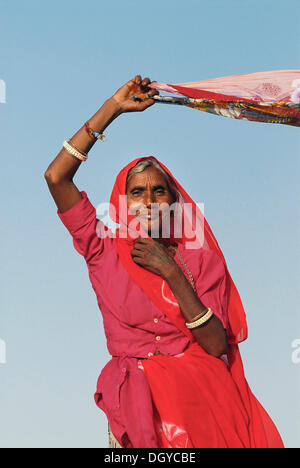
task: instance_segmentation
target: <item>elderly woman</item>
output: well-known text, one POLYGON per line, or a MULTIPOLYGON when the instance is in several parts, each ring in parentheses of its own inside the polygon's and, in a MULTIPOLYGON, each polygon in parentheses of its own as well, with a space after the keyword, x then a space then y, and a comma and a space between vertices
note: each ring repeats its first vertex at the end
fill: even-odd
POLYGON ((96 404, 105 412, 114 436, 121 447, 182 447, 233 448, 282 447, 282 441, 272 421, 251 392, 245 378, 238 346, 247 336, 247 327, 242 304, 217 241, 198 207, 167 168, 153 156, 134 159, 119 172, 111 194, 110 217, 121 226, 114 233, 96 217, 96 211, 84 191, 79 191, 73 181, 74 175, 96 141, 105 137, 102 133, 109 124, 122 113, 143 111, 154 104, 153 96, 159 92, 150 88, 150 79, 138 75, 123 86, 107 101, 64 146, 45 173, 45 177, 58 209, 58 215, 72 236, 75 248, 85 258, 91 282, 102 314, 108 349, 112 358, 102 370, 95 395, 96 404))

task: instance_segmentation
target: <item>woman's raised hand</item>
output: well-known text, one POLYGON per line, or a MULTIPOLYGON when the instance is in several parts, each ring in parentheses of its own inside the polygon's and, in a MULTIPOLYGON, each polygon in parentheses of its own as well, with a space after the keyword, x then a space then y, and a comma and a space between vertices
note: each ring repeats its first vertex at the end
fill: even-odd
POLYGON ((137 75, 120 88, 111 98, 116 101, 120 109, 120 113, 133 112, 137 112, 142 111, 151 106, 155 103, 153 96, 159 94, 157 90, 150 88, 149 85, 151 82, 149 78, 142 79, 141 75, 137 75))

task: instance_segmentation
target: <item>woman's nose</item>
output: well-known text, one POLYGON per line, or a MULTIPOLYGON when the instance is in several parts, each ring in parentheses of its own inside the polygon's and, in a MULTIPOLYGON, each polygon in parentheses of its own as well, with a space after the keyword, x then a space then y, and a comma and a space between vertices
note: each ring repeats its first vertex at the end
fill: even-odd
POLYGON ((144 200, 144 204, 147 208, 151 208, 151 204, 155 203, 154 202, 154 193, 153 195, 152 191, 147 191, 145 194, 144 200))

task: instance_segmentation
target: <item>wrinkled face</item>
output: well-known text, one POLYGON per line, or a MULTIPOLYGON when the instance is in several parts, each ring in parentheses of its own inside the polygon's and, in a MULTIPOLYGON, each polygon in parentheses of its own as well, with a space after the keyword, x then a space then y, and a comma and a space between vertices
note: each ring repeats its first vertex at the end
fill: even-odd
POLYGON ((169 213, 168 207, 175 201, 164 176, 156 167, 150 167, 141 172, 136 174, 130 178, 127 187, 127 205, 129 209, 137 218, 144 230, 148 232, 148 234, 153 233, 152 237, 160 237, 161 235, 162 225, 163 221, 169 213))

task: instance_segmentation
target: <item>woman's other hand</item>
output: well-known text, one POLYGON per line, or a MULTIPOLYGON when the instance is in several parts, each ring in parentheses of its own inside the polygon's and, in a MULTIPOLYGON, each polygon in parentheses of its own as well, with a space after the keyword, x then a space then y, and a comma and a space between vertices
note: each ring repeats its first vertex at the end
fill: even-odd
POLYGON ((165 279, 177 268, 177 264, 174 260, 171 252, 161 243, 152 239, 144 238, 138 238, 135 242, 131 254, 133 261, 142 267, 160 276, 165 279))
POLYGON ((137 112, 142 111, 151 106, 155 103, 153 96, 159 94, 157 90, 152 89, 148 86, 151 82, 149 78, 142 79, 141 75, 137 75, 120 88, 111 98, 119 105, 120 113, 133 112, 137 112), (133 99, 134 95, 137 99, 133 99))

